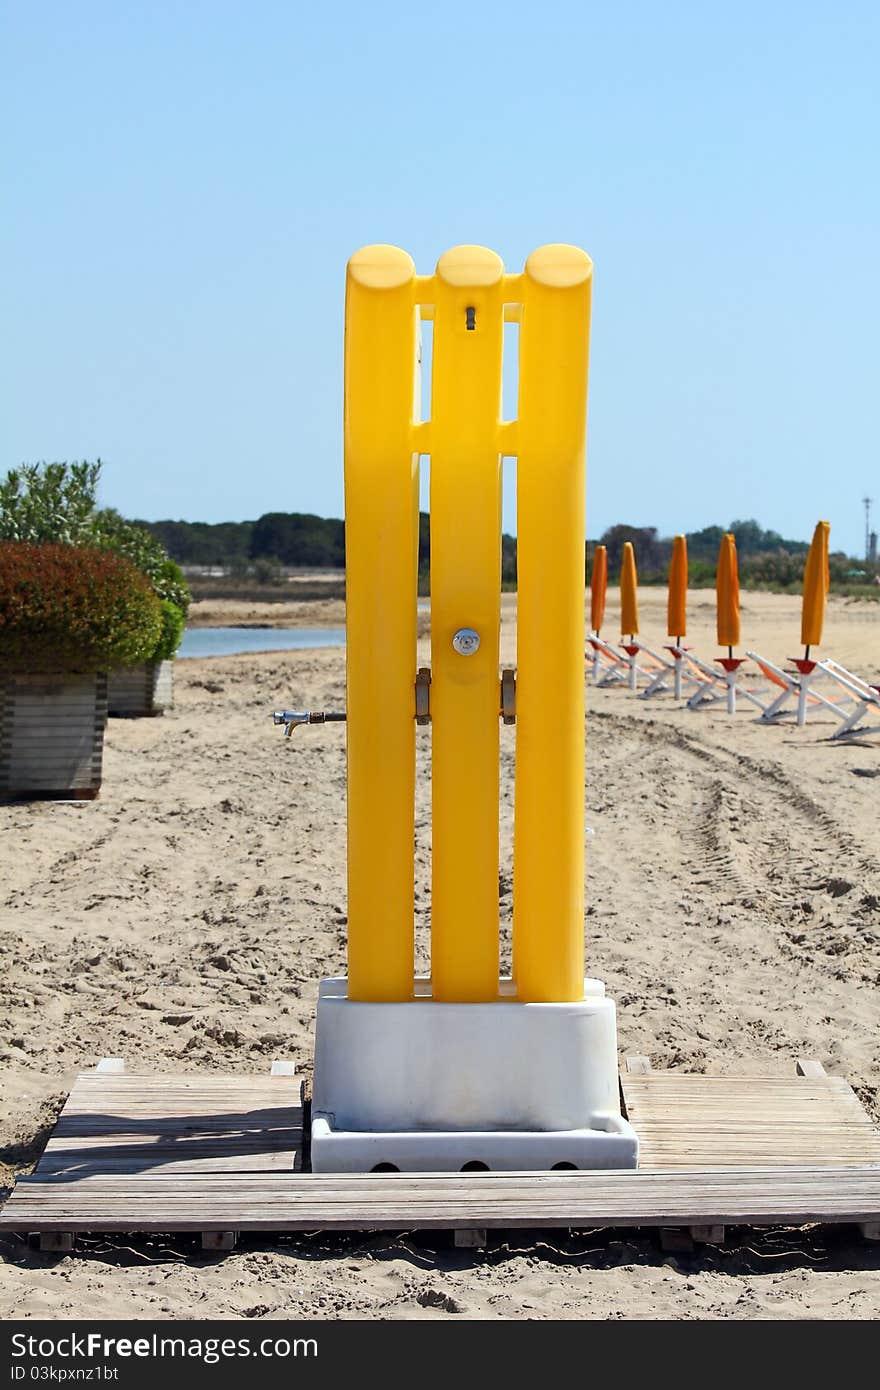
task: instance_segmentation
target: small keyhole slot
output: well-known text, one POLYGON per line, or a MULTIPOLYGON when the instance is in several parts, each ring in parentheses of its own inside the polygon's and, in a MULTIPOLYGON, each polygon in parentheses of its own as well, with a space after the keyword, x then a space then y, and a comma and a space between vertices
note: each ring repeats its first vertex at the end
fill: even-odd
POLYGON ((474 306, 468 306, 466 309, 466 327, 467 331, 475 331, 475 315, 476 311, 474 306))

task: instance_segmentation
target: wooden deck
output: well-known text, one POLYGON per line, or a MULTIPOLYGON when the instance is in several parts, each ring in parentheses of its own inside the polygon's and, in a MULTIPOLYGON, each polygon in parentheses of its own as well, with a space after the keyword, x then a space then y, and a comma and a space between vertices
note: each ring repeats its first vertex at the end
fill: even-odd
POLYGON ((391 1175, 258 1174, 169 1176, 87 1177, 72 1183, 34 1177, 20 1182, 2 1215, 2 1226, 22 1231, 269 1231, 396 1229, 655 1227, 659 1226, 863 1223, 880 1216, 880 1170, 854 1167, 790 1168, 752 1167, 680 1170, 673 1172, 567 1172, 515 1174, 391 1175))
POLYGON ((697 1167, 770 1166, 774 1167, 863 1165, 880 1167, 880 1129, 871 1122, 848 1083, 833 1076, 746 1077, 716 1077, 670 1071, 622 1075, 622 1087, 629 1119, 640 1139, 640 1170, 666 1171, 697 1167))
POLYGON ((40 1233, 44 1248, 70 1249, 77 1231, 194 1231, 212 1248, 231 1248, 238 1232, 356 1229, 448 1229, 481 1235, 491 1228, 630 1227, 686 1228, 698 1239, 722 1239, 725 1225, 855 1223, 870 1239, 880 1237, 880 1130, 872 1124, 849 1086, 812 1063, 798 1064, 803 1074, 784 1077, 719 1077, 650 1071, 641 1059, 632 1059, 621 1081, 627 1112, 643 1143, 639 1172, 597 1172, 317 1175, 302 1171, 302 1119, 298 1082, 291 1076, 139 1075, 106 1068, 79 1076, 34 1175, 20 1180, 0 1216, 0 1229, 40 1233))
POLYGON ((76 1179, 94 1176, 292 1172, 301 1166, 302 1122, 299 1081, 293 1076, 142 1075, 127 1073, 95 1073, 79 1075, 35 1172, 42 1179, 76 1179))

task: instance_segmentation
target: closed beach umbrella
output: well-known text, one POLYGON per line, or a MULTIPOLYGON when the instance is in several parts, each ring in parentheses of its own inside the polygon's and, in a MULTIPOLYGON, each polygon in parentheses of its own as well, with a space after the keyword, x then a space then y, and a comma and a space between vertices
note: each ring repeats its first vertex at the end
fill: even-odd
POLYGON ((591 578, 591 630, 599 635, 604 619, 607 585, 607 551, 605 545, 598 545, 595 550, 591 578))
POLYGON ((621 634, 634 636, 639 633, 637 593, 637 570, 632 542, 624 542, 620 582, 621 594, 621 634))
POLYGON ((738 567, 735 536, 728 532, 722 538, 719 552, 716 581, 717 609, 717 638, 720 646, 727 647, 731 657, 733 647, 738 646, 740 641, 740 613, 738 567))
POLYGON ((803 584, 801 639, 809 657, 809 648, 821 642, 823 629, 826 601, 829 584, 828 559, 830 523, 826 521, 819 521, 816 526, 805 565, 803 584))
POLYGON ((669 571, 668 590, 668 613, 667 632, 669 636, 681 640, 686 634, 686 608, 688 573, 687 541, 685 535, 675 535, 669 571))

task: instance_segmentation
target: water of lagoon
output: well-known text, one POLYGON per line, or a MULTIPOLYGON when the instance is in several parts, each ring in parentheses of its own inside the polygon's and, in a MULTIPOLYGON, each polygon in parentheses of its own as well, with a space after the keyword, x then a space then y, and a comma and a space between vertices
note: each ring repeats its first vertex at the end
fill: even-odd
POLYGON ((308 629, 302 628, 279 629, 271 628, 220 627, 190 628, 184 634, 177 656, 181 658, 212 657, 260 652, 323 648, 340 648, 345 646, 345 631, 341 628, 308 629))

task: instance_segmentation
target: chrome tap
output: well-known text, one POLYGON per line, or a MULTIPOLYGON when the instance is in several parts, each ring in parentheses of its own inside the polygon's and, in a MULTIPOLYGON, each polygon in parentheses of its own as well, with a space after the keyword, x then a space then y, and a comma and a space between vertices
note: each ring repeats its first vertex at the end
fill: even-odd
POLYGON ((345 712, 323 711, 273 711, 274 725, 284 725, 286 739, 291 736, 295 728, 301 725, 316 724, 322 724, 328 722, 346 722, 346 716, 345 712))

